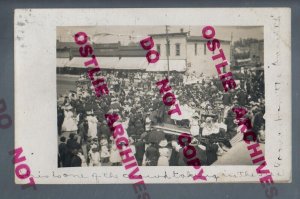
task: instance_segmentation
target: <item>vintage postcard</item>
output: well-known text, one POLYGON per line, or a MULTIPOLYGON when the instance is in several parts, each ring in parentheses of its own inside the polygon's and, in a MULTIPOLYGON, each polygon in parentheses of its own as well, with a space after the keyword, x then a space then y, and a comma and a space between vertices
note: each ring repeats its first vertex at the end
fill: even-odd
POLYGON ((15 151, 16 158, 25 155, 28 168, 18 167, 17 184, 25 184, 20 178, 31 176, 36 184, 97 184, 130 183, 239 183, 247 182, 260 183, 287 183, 292 181, 291 150, 291 14, 289 8, 198 8, 150 9, 15 9, 15 148, 22 147, 22 151, 15 151))

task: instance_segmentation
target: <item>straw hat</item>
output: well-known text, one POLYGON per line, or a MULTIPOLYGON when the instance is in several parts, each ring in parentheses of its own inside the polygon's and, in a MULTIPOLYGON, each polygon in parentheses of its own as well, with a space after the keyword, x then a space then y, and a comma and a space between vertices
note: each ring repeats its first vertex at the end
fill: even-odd
POLYGON ((207 123, 212 121, 212 117, 208 117, 205 119, 205 123, 206 121, 207 123))
POLYGON ((199 120, 200 117, 198 113, 196 111, 192 116, 192 118, 198 118, 199 120))
POLYGON ((190 144, 190 145, 195 146, 199 145, 198 144, 198 140, 195 138, 193 138, 190 144))
POLYGON ((67 110, 69 110, 73 108, 70 104, 66 104, 64 109, 67 110))
POLYGON ((130 137, 129 136, 128 141, 130 145, 134 143, 134 141, 132 137, 130 137))
POLYGON ((194 107, 196 106, 194 102, 192 100, 189 104, 189 106, 193 108, 194 107))
POLYGON ((109 144, 108 143, 107 139, 101 139, 100 144, 101 146, 105 145, 109 144))

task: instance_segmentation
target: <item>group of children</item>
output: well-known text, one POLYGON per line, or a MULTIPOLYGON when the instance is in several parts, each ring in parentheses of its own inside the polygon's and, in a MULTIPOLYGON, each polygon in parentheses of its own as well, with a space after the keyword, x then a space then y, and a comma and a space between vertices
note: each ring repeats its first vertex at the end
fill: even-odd
MULTIPOLYGON (((87 142, 79 144, 80 140, 75 133, 71 133, 67 142, 65 137, 63 135, 60 139, 59 149, 58 160, 59 167, 85 167, 90 166, 88 167, 101 166, 120 166, 122 160, 114 140, 112 136, 109 138, 103 134, 100 139, 96 138, 88 138, 87 142)), ((136 150, 135 151, 134 140, 129 136, 129 143, 134 155, 136 150)))

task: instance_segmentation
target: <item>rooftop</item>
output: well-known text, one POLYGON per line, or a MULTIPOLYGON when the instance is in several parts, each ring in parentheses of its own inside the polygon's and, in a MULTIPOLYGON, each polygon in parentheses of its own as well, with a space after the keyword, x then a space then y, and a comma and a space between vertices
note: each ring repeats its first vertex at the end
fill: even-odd
MULTIPOLYGON (((209 41, 201 36, 190 36, 187 38, 187 42, 195 42, 202 41, 204 42, 209 41)), ((217 39, 221 42, 223 42, 228 43, 226 42, 230 43, 230 41, 228 40, 217 39)))
MULTIPOLYGON (((168 36, 184 36, 185 37, 189 35, 189 32, 178 32, 176 33, 168 33, 168 36)), ((166 37, 166 33, 162 33, 158 34, 149 34, 149 36, 156 37, 166 37)))

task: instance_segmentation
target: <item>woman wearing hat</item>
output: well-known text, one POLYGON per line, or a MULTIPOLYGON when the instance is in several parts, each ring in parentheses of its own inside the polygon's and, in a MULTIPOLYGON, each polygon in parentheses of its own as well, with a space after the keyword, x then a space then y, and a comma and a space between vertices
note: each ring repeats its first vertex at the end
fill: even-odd
POLYGON ((88 123, 88 136, 93 138, 97 138, 97 129, 98 121, 96 117, 96 116, 93 115, 93 111, 91 110, 86 112, 87 114, 86 119, 88 123))
POLYGON ((108 147, 108 141, 106 137, 107 136, 102 136, 101 141, 100 139, 101 153, 100 152, 101 159, 101 163, 104 164, 102 163, 107 164, 109 161, 110 153, 108 147))
POLYGON ((167 148, 168 143, 166 139, 165 139, 161 141, 160 141, 159 145, 160 149, 159 147, 159 153, 160 155, 158 161, 157 166, 169 166, 169 161, 171 154, 170 150, 171 149, 167 148))
POLYGON ((199 134, 200 127, 199 124, 199 117, 198 113, 194 113, 191 119, 190 120, 190 131, 193 137, 198 136, 199 134))
POLYGON ((149 111, 147 114, 146 118, 145 119, 145 131, 147 132, 151 130, 151 121, 150 116, 151 112, 150 111, 152 111, 152 109, 149 109, 149 111))
POLYGON ((213 118, 211 117, 207 117, 203 126, 202 136, 209 136, 213 134, 217 134, 219 132, 219 128, 213 123, 213 118))
POLYGON ((76 120, 72 111, 73 107, 69 104, 67 104, 63 107, 64 109, 64 120, 62 125, 62 129, 63 134, 65 137, 69 137, 70 134, 73 133, 77 134, 78 126, 77 128, 77 123, 78 121, 76 120))

